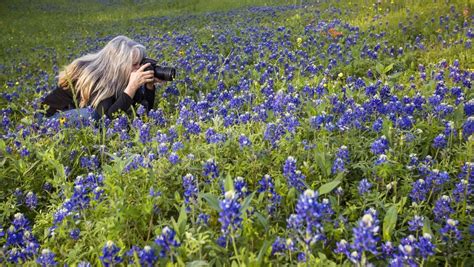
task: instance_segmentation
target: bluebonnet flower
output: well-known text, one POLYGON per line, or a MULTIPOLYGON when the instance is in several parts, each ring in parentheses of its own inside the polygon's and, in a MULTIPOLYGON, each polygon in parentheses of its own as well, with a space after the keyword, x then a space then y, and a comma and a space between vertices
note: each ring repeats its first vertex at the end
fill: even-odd
POLYGON ((267 210, 269 214, 273 214, 276 210, 276 208, 279 204, 281 200, 281 196, 275 191, 275 186, 272 177, 266 173, 259 182, 260 187, 259 188, 257 192, 262 193, 262 192, 266 192, 269 203, 267 206, 267 210))
POLYGON ((373 209, 368 209, 365 213, 361 220, 359 222, 357 227, 353 228, 353 235, 354 239, 351 248, 359 252, 360 256, 364 250, 376 255, 378 254, 377 247, 377 243, 379 240, 378 233, 380 229, 379 225, 379 221, 377 218, 377 212, 373 209))
POLYGON ((37 208, 36 207, 38 203, 37 195, 30 191, 31 192, 28 192, 25 198, 25 204, 31 209, 37 208))
POLYGON ((334 160, 334 161, 333 165, 331 169, 331 173, 335 174, 346 171, 345 166, 344 160, 338 157, 334 160))
POLYGON ((451 200, 449 196, 445 195, 443 195, 436 201, 435 206, 433 209, 434 216, 436 221, 439 221, 447 219, 454 211, 452 207, 451 206, 451 200))
POLYGON ((158 259, 158 257, 155 253, 155 249, 150 246, 146 245, 143 249, 140 249, 140 248, 136 246, 132 246, 132 248, 127 252, 127 256, 130 257, 130 262, 134 264, 134 262, 135 252, 138 257, 140 264, 140 266, 154 266, 154 265, 158 259))
POLYGON ((447 220, 446 218, 446 223, 439 231, 442 236, 442 240, 445 242, 452 241, 458 241, 462 239, 462 237, 461 232, 458 230, 457 226, 459 223, 459 221, 448 218, 447 220))
POLYGON ((382 255, 384 258, 391 257, 395 251, 395 249, 392 243, 393 242, 387 241, 381 246, 382 248, 382 255))
POLYGON ((444 134, 440 134, 434 138, 433 143, 433 147, 437 149, 441 149, 446 147, 447 143, 446 136, 444 134))
POLYGON ((370 187, 371 189, 372 185, 368 180, 364 178, 359 183, 358 190, 359 194, 364 195, 362 194, 369 193, 370 191, 370 187))
POLYGON ((173 152, 169 154, 168 160, 169 160, 171 164, 175 165, 180 162, 180 159, 178 154, 174 152, 173 152))
POLYGON ((429 258, 427 257, 430 256, 431 256, 435 254, 435 246, 432 242, 431 240, 432 238, 430 234, 426 233, 424 233, 423 236, 421 236, 416 244, 416 246, 420 255, 425 259, 429 258))
POLYGON ((381 130, 382 132, 383 120, 382 118, 377 118, 379 119, 376 119, 372 125, 372 130, 375 130, 373 131, 379 133, 381 130))
POLYGON ((70 231, 70 237, 74 240, 78 240, 80 235, 80 229, 76 228, 70 231))
POLYGON ((141 142, 141 143, 145 144, 151 141, 150 130, 150 124, 146 123, 142 124, 144 125, 141 125, 139 133, 139 139, 141 142))
POLYGON ((474 187, 468 180, 462 179, 457 183, 456 182, 455 189, 453 190, 454 200, 455 198, 456 202, 460 202, 464 200, 466 197, 467 196, 471 196, 474 192, 474 187))
MULTIPOLYGON (((185 203, 188 204, 192 203, 196 203, 197 199, 198 191, 197 185, 193 175, 188 173, 187 175, 183 176, 183 187, 185 191, 184 193, 185 199, 185 203)), ((189 210, 189 205, 188 208, 189 210)))
POLYGON ((208 128, 205 134, 207 142, 210 144, 225 142, 226 139, 224 134, 216 133, 214 129, 212 128, 208 128))
POLYGON ((168 144, 166 143, 160 143, 158 146, 158 154, 162 156, 166 154, 167 152, 168 154, 168 144))
POLYGON ((234 186, 235 192, 237 199, 242 199, 246 197, 249 193, 248 190, 248 186, 244 179, 245 178, 238 176, 240 177, 236 177, 234 181, 234 186))
POLYGON ((384 154, 379 154, 377 159, 374 164, 377 166, 382 164, 386 162, 387 162, 387 156, 384 154))
POLYGON ((123 259, 120 255, 117 254, 120 252, 120 248, 115 245, 114 242, 109 240, 105 245, 102 250, 102 254, 100 257, 100 259, 103 265, 107 267, 111 266, 115 266, 115 265, 120 263, 124 260, 123 259))
POLYGON ((30 153, 28 149, 27 150, 26 146, 22 146, 22 147, 20 151, 20 156, 22 157, 26 157, 30 155, 30 153))
POLYGON ((289 186, 294 187, 299 191, 302 192, 305 187, 304 181, 306 177, 298 170, 296 170, 296 160, 293 156, 289 156, 285 162, 285 163, 283 167, 283 174, 286 178, 289 186))
POLYGON ((424 224, 424 217, 422 216, 415 215, 412 220, 411 219, 408 223, 409 226, 409 230, 415 232, 422 229, 424 224))
POLYGON ((54 258, 55 258, 55 254, 48 249, 43 249, 41 253, 41 254, 36 261, 39 264, 43 267, 50 266, 56 266, 57 264, 57 263, 54 258))
POLYGON ((138 116, 141 116, 146 113, 146 110, 144 106, 140 104, 139 107, 138 107, 136 112, 138 116))
POLYGON ((320 203, 318 200, 318 193, 308 188, 299 198, 295 208, 295 214, 291 214, 287 221, 287 227, 298 241, 299 240, 305 247, 304 251, 308 251, 309 247, 319 241, 326 240, 323 223, 331 221, 331 217, 334 213, 331 207, 328 199, 323 199, 320 203))
POLYGON ((471 116, 467 118, 467 119, 464 123, 462 127, 463 131, 462 130, 463 136, 466 139, 474 133, 474 116, 471 116))
POLYGON ((250 140, 243 134, 240 134, 239 139, 239 144, 241 148, 249 146, 252 144, 250 140))
POLYGON ((17 264, 22 263, 32 258, 37 254, 39 249, 39 245, 35 238, 31 232, 31 228, 28 220, 23 214, 19 213, 14 215, 14 219, 11 226, 7 229, 6 234, 6 241, 2 248, 5 252, 7 261, 11 263, 15 263, 17 264))
POLYGON ((385 154, 385 153, 388 149, 389 148, 388 141, 385 136, 382 136, 382 137, 374 141, 371 146, 371 152, 377 155, 380 154, 385 154))
POLYGON ((85 261, 82 261, 78 263, 77 267, 92 267, 92 266, 89 262, 85 261))
POLYGON ((225 195, 224 200, 220 201, 220 206, 221 210, 219 213, 219 218, 218 220, 221 224, 221 229, 222 237, 221 235, 222 240, 227 240, 228 235, 233 235, 233 237, 238 236, 238 230, 241 226, 242 220, 240 209, 241 206, 236 195, 235 191, 231 190, 226 192, 225 195))
POLYGON ((417 181, 412 184, 412 190, 409 195, 412 201, 418 203, 422 201, 426 200, 427 195, 430 191, 431 189, 431 185, 426 182, 426 181, 422 179, 418 179, 417 181))
POLYGON ((272 245, 271 255, 280 254, 284 251, 287 250, 286 240, 278 236, 272 245))
POLYGON ((208 159, 203 165, 203 174, 205 177, 209 177, 213 179, 219 177, 219 170, 217 165, 214 159, 208 159))
POLYGON ((198 215, 197 222, 195 223, 199 224, 208 225, 208 220, 209 222, 210 215, 203 213, 201 213, 198 215))
POLYGON ((176 143, 175 141, 172 145, 172 151, 176 152, 184 148, 184 146, 182 142, 178 141, 176 143))
POLYGON ((171 251, 172 247, 179 247, 181 244, 177 241, 175 237, 176 233, 173 229, 166 226, 166 227, 163 228, 161 235, 157 236, 155 240, 156 244, 161 247, 160 253, 160 257, 164 258, 171 251))

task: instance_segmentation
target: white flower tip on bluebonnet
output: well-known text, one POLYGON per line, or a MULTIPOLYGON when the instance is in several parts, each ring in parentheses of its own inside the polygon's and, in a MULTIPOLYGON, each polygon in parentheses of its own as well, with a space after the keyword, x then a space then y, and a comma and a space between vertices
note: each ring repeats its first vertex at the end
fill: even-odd
POLYGON ((446 195, 443 195, 441 198, 445 201, 450 201, 450 197, 446 195))
POLYGON ((230 190, 224 193, 226 194, 224 195, 225 199, 231 200, 229 199, 234 199, 235 195, 235 191, 234 190, 230 190))
POLYGON ((416 239, 413 235, 409 235, 408 238, 408 240, 412 241, 410 242, 415 242, 416 240, 416 239))
POLYGON ((339 148, 345 150, 347 149, 347 146, 343 145, 339 148))
POLYGON ((304 191, 304 196, 306 197, 313 198, 315 196, 315 192, 313 190, 309 189, 308 189, 304 191))
POLYGON ((357 251, 353 251, 351 254, 352 259, 353 258, 357 258, 358 256, 358 252, 357 251))
POLYGON ((432 236, 428 233, 424 233, 423 236, 425 239, 431 240, 432 238, 432 236))
POLYGON ((296 162, 296 160, 293 156, 289 156, 287 159, 287 160, 292 162, 296 162))
POLYGON ((339 243, 344 246, 349 243, 344 239, 341 239, 339 243))
POLYGON ((44 255, 45 254, 49 254, 52 252, 47 248, 46 248, 42 250, 42 254, 44 255))
POLYGON ((112 240, 108 240, 106 243, 106 247, 111 248, 113 245, 114 247, 114 242, 112 240))
POLYGON ((366 226, 370 227, 372 225, 373 221, 373 216, 369 213, 367 214, 366 214, 362 217, 362 221, 366 226))
POLYGON ((451 226, 456 226, 458 222, 457 221, 450 218, 448 218, 446 222, 451 226))
POLYGON ((411 245, 407 244, 408 245, 404 245, 403 248, 403 249, 406 253, 407 254, 411 254, 413 250, 413 247, 411 245))
POLYGON ((236 181, 244 181, 244 178, 240 176, 238 176, 237 178, 236 176, 236 181))
POLYGON ((25 216, 21 213, 16 213, 14 216, 15 220, 19 220, 23 218, 25 216))
POLYGON ((145 251, 148 252, 152 250, 153 249, 149 246, 147 244, 144 248, 145 251))
POLYGON ((163 236, 164 235, 169 235, 167 234, 171 233, 171 229, 167 226, 165 226, 162 231, 163 236))

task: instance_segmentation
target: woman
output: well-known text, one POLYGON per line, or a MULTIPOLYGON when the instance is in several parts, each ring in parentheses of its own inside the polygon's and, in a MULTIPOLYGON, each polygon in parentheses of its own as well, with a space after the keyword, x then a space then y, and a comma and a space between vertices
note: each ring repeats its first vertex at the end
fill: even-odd
POLYGON ((145 71, 149 63, 140 66, 140 62, 145 56, 145 47, 138 43, 124 36, 117 36, 112 40, 99 52, 83 56, 75 60, 59 73, 58 87, 45 97, 43 104, 47 105, 46 117, 64 118, 68 121, 74 121, 81 117, 86 118, 91 117, 96 120, 104 115, 110 118, 118 111, 127 111, 133 103, 142 103, 149 110, 154 106, 155 90, 154 84, 163 82, 154 77, 153 70, 145 71))

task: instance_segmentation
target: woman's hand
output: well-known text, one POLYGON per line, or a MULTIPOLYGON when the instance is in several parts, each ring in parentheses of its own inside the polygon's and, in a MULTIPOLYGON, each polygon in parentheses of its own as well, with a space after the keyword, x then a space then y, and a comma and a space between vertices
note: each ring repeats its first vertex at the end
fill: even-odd
POLYGON ((148 63, 143 65, 138 69, 136 71, 132 71, 130 75, 129 82, 124 92, 128 94, 131 98, 133 98, 136 92, 140 87, 146 83, 153 83, 154 79, 154 72, 153 70, 145 71, 144 69, 151 65, 148 63))
POLYGON ((147 82, 145 85, 148 90, 152 90, 156 89, 154 87, 155 84, 163 85, 166 81, 161 80, 155 77, 154 76, 154 81, 152 82, 147 82))

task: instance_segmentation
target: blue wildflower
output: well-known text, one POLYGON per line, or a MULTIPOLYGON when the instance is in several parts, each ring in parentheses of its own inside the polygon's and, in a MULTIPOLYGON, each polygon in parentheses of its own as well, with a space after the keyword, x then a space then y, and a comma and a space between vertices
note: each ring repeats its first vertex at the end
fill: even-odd
POLYGON ((179 247, 180 243, 176 240, 175 236, 176 234, 174 230, 173 229, 166 226, 166 227, 163 228, 161 235, 160 235, 155 239, 155 243, 159 246, 161 247, 160 253, 160 257, 164 258, 171 251, 172 247, 179 247))
POLYGON ((372 184, 365 178, 359 182, 358 190, 359 194, 364 195, 362 194, 369 193, 370 191, 371 186, 372 188, 372 184))
POLYGON ((235 191, 232 190, 225 193, 225 198, 219 203, 221 210, 219 213, 219 218, 218 220, 221 224, 221 229, 222 237, 226 240, 229 235, 235 236, 238 235, 237 230, 241 228, 242 219, 240 209, 241 206, 236 195, 235 191))
POLYGON ((123 261, 123 258, 117 254, 120 252, 120 248, 115 245, 114 242, 109 240, 103 248, 102 250, 102 254, 100 257, 100 259, 103 265, 107 267, 109 266, 113 266, 123 261))
POLYGON ((43 249, 41 254, 36 261, 39 264, 43 267, 50 266, 56 266, 57 264, 57 263, 54 258, 55 258, 55 254, 48 249, 43 249))

